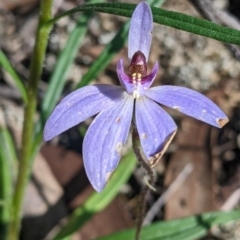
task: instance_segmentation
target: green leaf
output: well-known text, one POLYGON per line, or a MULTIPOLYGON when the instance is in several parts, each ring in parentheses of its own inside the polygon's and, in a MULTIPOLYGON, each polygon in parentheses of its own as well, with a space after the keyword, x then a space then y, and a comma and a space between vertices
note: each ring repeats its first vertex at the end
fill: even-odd
MULTIPOLYGON (((240 220, 240 210, 234 210, 236 211, 224 212, 213 212, 207 213, 200 215, 183 218, 169 221, 162 221, 154 223, 151 225, 143 227, 141 234, 141 240, 154 240, 158 239, 171 240, 179 240, 177 239, 191 240, 198 239, 206 235, 212 226, 217 225, 224 224, 230 221, 235 220, 240 220)), ((98 240, 111 240, 134 239, 135 229, 130 229, 115 233, 105 237, 98 238, 98 240)))
POLYGON ((4 128, 0 128, 0 235, 3 240, 7 230, 7 226, 10 219, 10 203, 12 191, 12 178, 14 174, 12 174, 13 171, 16 175, 17 159, 17 158, 15 150, 14 143, 8 130, 8 129, 4 128))
MULTIPOLYGON (((232 44, 236 44, 240 45, 240 31, 230 28, 219 25, 206 20, 190 16, 185 14, 152 7, 153 18, 154 22, 189 32, 207 37, 224 42, 232 44)), ((98 4, 86 4, 68 11, 58 16, 47 23, 51 25, 58 20, 63 17, 79 11, 94 11, 108 13, 127 17, 131 17, 133 10, 137 6, 133 4, 121 3, 100 3, 98 4)))
POLYGON ((19 76, 15 70, 12 66, 11 64, 4 53, 0 50, 0 66, 2 66, 10 75, 14 81, 22 97, 25 104, 27 103, 27 95, 26 88, 24 84, 19 76))
POLYGON ((82 206, 74 210, 68 222, 60 231, 53 240, 58 240, 63 239, 70 236, 77 230, 85 224, 93 215, 102 210, 116 197, 122 184, 126 182, 129 178, 132 172, 136 165, 136 161, 134 156, 132 152, 123 158, 117 168, 109 182, 105 188, 101 193, 93 193, 85 202, 82 206))

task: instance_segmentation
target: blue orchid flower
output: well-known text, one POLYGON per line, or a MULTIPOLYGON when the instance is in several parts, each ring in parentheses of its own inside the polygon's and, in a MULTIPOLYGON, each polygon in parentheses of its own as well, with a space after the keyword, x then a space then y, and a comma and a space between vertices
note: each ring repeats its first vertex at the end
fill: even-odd
POLYGON ((150 88, 158 72, 158 62, 156 62, 151 72, 147 74, 147 62, 151 44, 153 24, 152 14, 149 5, 145 2, 141 2, 137 6, 132 15, 129 33, 128 44, 128 56, 131 61, 126 74, 124 71, 124 66, 122 58, 117 65, 117 75, 122 86, 115 86, 102 84, 98 84, 84 87, 73 92, 64 98, 56 107, 50 116, 46 123, 44 131, 44 139, 47 141, 94 115, 98 114, 89 127, 83 142, 83 159, 86 172, 89 179, 95 190, 99 192, 103 190, 112 173, 116 169, 122 154, 122 149, 125 144, 133 121, 137 128, 143 152, 150 166, 153 167, 163 154, 176 133, 177 127, 172 118, 159 104, 175 109, 190 116, 216 127, 222 127, 228 122, 228 118, 221 109, 210 100, 203 95, 195 91, 183 87, 173 86, 160 86, 150 88))

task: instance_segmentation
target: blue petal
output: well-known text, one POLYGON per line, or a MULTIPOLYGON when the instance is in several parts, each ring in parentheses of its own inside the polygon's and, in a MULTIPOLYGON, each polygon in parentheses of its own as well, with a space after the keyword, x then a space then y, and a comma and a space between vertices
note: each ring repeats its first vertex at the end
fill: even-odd
POLYGON ((207 123, 212 125, 216 127, 223 127, 228 121, 228 119, 224 112, 214 103, 209 99, 203 95, 195 91, 191 90, 187 88, 175 86, 162 86, 158 87, 154 87, 149 89, 146 93, 148 97, 157 102, 179 111, 185 114, 207 123))
POLYGON ((132 81, 130 77, 126 74, 124 70, 123 59, 120 59, 117 64, 117 65, 116 69, 119 80, 121 84, 126 90, 128 93, 132 93, 135 88, 135 85, 132 83, 130 82, 132 81))
POLYGON ((83 143, 83 157, 85 169, 88 177, 92 185, 98 192, 102 191, 110 177, 112 173, 116 168, 121 157, 121 153, 128 136, 131 124, 132 119, 133 107, 133 98, 129 95, 126 94, 126 97, 117 104, 101 112, 94 120, 90 126, 85 136, 83 143))
POLYGON ((176 125, 168 113, 163 110, 160 106, 150 99, 146 97, 142 97, 136 101, 136 106, 135 119, 139 136, 140 138, 142 148, 145 155, 150 164, 150 166, 154 166, 165 152, 168 146, 176 133, 177 127, 176 125))
POLYGON ((153 23, 152 14, 151 10, 149 6, 146 2, 142 2, 137 5, 137 6, 134 11, 131 19, 129 32, 128 41, 128 55, 129 59, 132 59, 133 55, 138 51, 140 50, 145 56, 147 62, 149 54, 152 39, 152 35, 153 23))
POLYGON ((147 90, 152 84, 156 77, 159 70, 159 66, 158 62, 156 62, 153 68, 149 74, 142 79, 143 84, 142 85, 144 90, 147 90))
POLYGON ((94 85, 81 88, 73 92, 64 98, 56 107, 50 116, 46 123, 44 130, 44 137, 45 141, 47 141, 58 135, 68 129, 74 126, 90 117, 120 101, 125 93, 124 92, 122 87, 113 86, 109 85, 100 84, 98 85, 94 85))

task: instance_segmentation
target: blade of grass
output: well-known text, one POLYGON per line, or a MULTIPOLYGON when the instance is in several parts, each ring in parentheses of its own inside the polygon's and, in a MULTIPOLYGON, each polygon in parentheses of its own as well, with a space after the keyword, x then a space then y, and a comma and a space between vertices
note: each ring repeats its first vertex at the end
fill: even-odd
MULTIPOLYGON (((197 239, 205 235, 213 225, 217 225, 224 224, 230 221, 235 220, 240 220, 240 210, 234 210, 236 211, 224 212, 213 212, 202 214, 203 215, 192 216, 185 218, 168 221, 161 221, 148 226, 143 227, 141 236, 141 240, 167 239, 171 240, 178 239, 183 239, 187 240, 197 239)), ((127 239, 134 239, 135 229, 128 229, 130 230, 125 230, 121 232, 115 233, 105 237, 99 238, 97 240, 108 240, 112 239, 116 240, 127 239)))
MULTIPOLYGON (((192 228, 191 228, 184 231, 178 232, 171 235, 164 236, 164 240, 180 240, 178 239, 191 240, 198 239, 199 234, 201 234, 201 236, 204 236, 207 232, 208 230, 201 227, 202 226, 197 226, 192 228)), ((152 240, 155 238, 148 238, 152 240)))
POLYGON ((8 162, 10 166, 10 171, 13 178, 15 178, 17 174, 18 164, 18 159, 17 152, 15 146, 15 144, 12 138, 11 134, 7 128, 2 128, 1 126, 0 131, 0 153, 3 159, 7 159, 8 162))
POLYGON ((16 173, 17 158, 13 141, 9 132, 8 129, 4 128, 0 128, 0 233, 1 239, 5 239, 7 231, 7 226, 10 219, 10 202, 12 191, 12 180, 13 176, 12 172, 14 171, 16 173))
POLYGON ((20 93, 22 97, 24 103, 27 103, 27 95, 26 88, 24 84, 19 76, 13 67, 4 53, 0 50, 0 66, 2 66, 10 75, 14 81, 16 85, 16 86, 20 93))
POLYGON ((129 178, 132 172, 136 165, 136 161, 134 156, 132 152, 123 158, 106 187, 101 193, 94 193, 87 199, 83 205, 75 210, 70 217, 68 222, 52 240, 57 240, 64 239, 70 236, 77 230, 85 224, 93 215, 102 210, 116 197, 122 184, 126 182, 129 178))
MULTIPOLYGON (((207 37, 220 41, 232 44, 240 45, 240 31, 230 28, 219 25, 206 20, 190 16, 185 14, 152 7, 153 18, 154 22, 182 30, 192 33, 207 37)), ((75 12, 82 11, 94 11, 107 13, 117 15, 128 17, 131 17, 133 10, 136 6, 135 4, 119 3, 102 3, 98 4, 86 4, 68 11, 64 13, 49 21, 46 25, 51 25, 62 17, 70 15, 75 12)))

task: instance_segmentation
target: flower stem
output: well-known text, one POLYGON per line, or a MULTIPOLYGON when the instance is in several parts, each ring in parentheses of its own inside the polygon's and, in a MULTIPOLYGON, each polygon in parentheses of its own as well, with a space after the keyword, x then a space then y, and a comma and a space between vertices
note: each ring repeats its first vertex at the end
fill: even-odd
POLYGON ((49 34, 52 26, 44 27, 44 24, 51 19, 52 15, 52 4, 53 0, 41 0, 40 13, 38 26, 36 34, 36 40, 31 61, 30 72, 27 85, 27 103, 24 110, 24 117, 22 137, 22 142, 20 156, 19 166, 15 189, 13 196, 12 207, 12 216, 11 221, 9 227, 7 238, 9 240, 17 240, 18 238, 20 227, 23 199, 27 182, 29 178, 31 165, 31 151, 33 139, 34 115, 35 114, 37 98, 37 88, 41 73, 49 34))
POLYGON ((136 229, 135 240, 139 240, 140 238, 140 234, 145 213, 146 203, 145 205, 145 200, 148 194, 150 189, 153 189, 153 185, 155 181, 155 177, 153 172, 150 166, 143 158, 140 150, 139 143, 139 137, 136 126, 134 120, 132 122, 132 140, 133 150, 137 159, 141 165, 144 170, 145 170, 148 177, 149 178, 147 183, 143 188, 140 195, 139 208, 139 214, 137 218, 137 224, 136 229))

